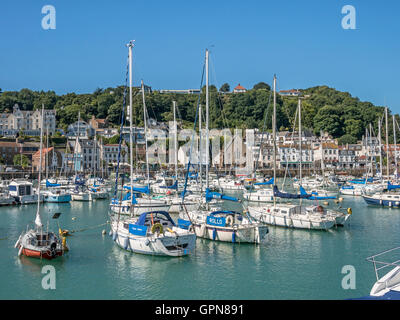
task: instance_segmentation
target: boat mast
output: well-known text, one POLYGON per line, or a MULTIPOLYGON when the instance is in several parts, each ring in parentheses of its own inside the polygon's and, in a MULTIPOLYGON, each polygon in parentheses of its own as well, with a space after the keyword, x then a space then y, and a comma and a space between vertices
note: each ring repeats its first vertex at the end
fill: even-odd
POLYGON ((129 114, 130 132, 130 177, 131 197, 131 201, 133 201, 133 140, 132 119, 132 107, 133 101, 132 103, 133 98, 132 91, 132 49, 134 45, 134 40, 132 40, 128 43, 129 53, 129 74, 130 88, 129 92, 130 96, 129 108, 128 109, 129 114))
POLYGON ((388 128, 388 109, 389 108, 385 107, 385 114, 386 132, 386 143, 387 165, 387 179, 389 179, 389 145, 388 128))
POLYGON ((200 167, 199 171, 200 175, 200 193, 201 193, 203 189, 202 180, 202 158, 202 111, 201 104, 199 104, 199 151, 200 167))
POLYGON ((46 182, 48 179, 49 162, 48 157, 49 141, 48 142, 49 138, 48 126, 46 126, 46 154, 45 158, 46 170, 46 182))
MULTIPOLYGON (((141 80, 141 87, 142 93, 143 107, 144 125, 144 130, 145 144, 146 162, 147 184, 149 187, 149 164, 148 160, 147 141, 147 122, 146 113, 147 115, 145 101, 144 87, 143 80, 141 80)), ((133 192, 133 189, 132 190, 133 192)))
MULTIPOLYGON (((302 132, 301 113, 301 101, 300 96, 298 100, 299 116, 299 149, 300 157, 299 161, 300 167, 299 173, 300 179, 300 186, 302 186, 302 132)), ((300 199, 300 206, 302 203, 302 199, 300 199)))
POLYGON ((371 160, 370 158, 371 162, 370 164, 371 166, 371 177, 374 177, 374 170, 373 161, 374 163, 373 158, 374 158, 373 156, 375 153, 376 148, 375 143, 372 143, 372 125, 370 122, 369 127, 369 133, 371 141, 371 148, 373 145, 373 151, 375 152, 371 152, 371 160))
POLYGON ((74 164, 75 178, 77 175, 77 166, 76 162, 77 154, 76 152, 78 147, 79 142, 80 130, 80 110, 78 113, 78 130, 77 134, 76 139, 74 150, 74 159, 75 159, 74 164))
POLYGON ((209 169, 208 167, 209 163, 209 91, 208 87, 209 85, 209 52, 207 48, 206 50, 206 145, 205 143, 206 151, 206 188, 209 188, 209 175, 208 177, 209 169))
POLYGON ((41 179, 42 164, 43 140, 43 122, 44 104, 42 104, 41 124, 40 143, 40 149, 39 164, 38 183, 38 194, 37 209, 35 221, 37 228, 41 230, 43 225, 42 224, 40 214, 40 203, 41 179))
POLYGON ((394 152, 395 168, 395 172, 394 170, 396 177, 396 181, 397 179, 397 156, 396 158, 397 153, 397 149, 396 134, 395 124, 396 120, 395 121, 395 116, 394 114, 392 115, 393 121, 393 126, 394 142, 394 152))
MULTIPOLYGON (((177 131, 176 112, 176 101, 173 101, 173 107, 174 125, 174 140, 175 164, 175 179, 177 186, 178 186, 178 146, 177 135, 178 135, 177 131)), ((178 187, 176 189, 176 194, 178 197, 178 187)))
POLYGON ((302 185, 302 135, 301 118, 301 100, 299 97, 298 101, 299 115, 299 146, 300 158, 299 162, 300 166, 299 174, 300 178, 300 185, 302 185))
MULTIPOLYGON (((273 84, 273 119, 272 124, 273 144, 273 170, 274 182, 274 186, 276 183, 276 75, 274 75, 273 84)), ((274 193, 273 197, 274 207, 276 204, 276 198, 274 193)))
POLYGON ((378 128, 379 134, 378 132, 379 145, 379 149, 380 167, 380 172, 381 180, 383 180, 382 163, 382 143, 381 138, 382 140, 381 133, 381 124, 382 120, 381 116, 378 120, 378 128))

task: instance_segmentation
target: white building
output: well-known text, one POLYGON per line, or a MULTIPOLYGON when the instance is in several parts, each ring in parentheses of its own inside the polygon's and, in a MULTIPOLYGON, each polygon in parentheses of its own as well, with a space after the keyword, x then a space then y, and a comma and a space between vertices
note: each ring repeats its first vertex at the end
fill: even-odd
MULTIPOLYGON (((118 163, 118 153, 119 145, 117 144, 107 144, 102 146, 101 145, 102 160, 105 161, 105 165, 108 166, 113 165, 111 166, 116 166, 118 163)), ((120 164, 125 163, 129 163, 129 151, 127 146, 123 144, 121 144, 121 149, 120 164)))
MULTIPOLYGON (((41 123, 41 110, 30 111, 26 111, 20 110, 19 106, 16 104, 13 109, 13 113, 0 113, 0 134, 5 136, 14 135, 21 131, 25 134, 30 135, 40 135, 41 123)), ((46 131, 48 128, 49 133, 54 134, 56 127, 56 111, 52 110, 44 109, 43 123, 44 127, 42 128, 46 131)))

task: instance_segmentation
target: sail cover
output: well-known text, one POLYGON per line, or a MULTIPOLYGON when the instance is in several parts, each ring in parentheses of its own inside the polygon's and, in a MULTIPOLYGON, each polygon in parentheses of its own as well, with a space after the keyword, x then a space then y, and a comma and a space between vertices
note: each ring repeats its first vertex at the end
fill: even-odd
MULTIPOLYGON (((150 194, 150 191, 148 186, 142 187, 137 187, 133 186, 133 191, 136 192, 147 194, 150 194)), ((124 186, 124 189, 131 190, 131 187, 129 186, 124 186)))
MULTIPOLYGON (((336 199, 336 197, 332 196, 319 196, 315 195, 312 193, 310 197, 306 199, 313 200, 321 200, 336 199)), ((303 195, 308 195, 305 189, 301 186, 300 187, 300 194, 303 195)))
POLYGON ((209 202, 213 199, 217 199, 226 200, 238 202, 240 201, 237 198, 228 196, 225 195, 217 192, 211 192, 208 187, 206 190, 205 198, 206 196, 206 201, 209 202))
POLYGON ((253 185, 273 185, 274 183, 274 178, 272 178, 268 181, 256 183, 253 185))
POLYGON ((277 186, 275 184, 273 188, 274 195, 275 197, 291 199, 307 199, 311 197, 311 195, 309 194, 298 194, 284 193, 279 191, 277 186))

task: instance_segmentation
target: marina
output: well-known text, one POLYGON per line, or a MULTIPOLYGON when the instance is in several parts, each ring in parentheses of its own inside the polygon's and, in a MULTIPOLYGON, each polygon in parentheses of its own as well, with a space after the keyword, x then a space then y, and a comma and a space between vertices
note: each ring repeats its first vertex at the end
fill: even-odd
MULTIPOLYGON (((20 0, 23 4, 5 0, 0 21, 4 30, 0 86, 0 300, 25 305, 38 300, 45 310, 71 299, 87 305, 91 299, 105 301, 97 310, 104 310, 106 300, 125 300, 128 317, 141 311, 150 319, 167 317, 216 318, 220 316, 257 318, 276 308, 281 300, 284 311, 315 313, 316 308, 304 300, 316 300, 321 309, 324 300, 400 300, 400 100, 396 86, 400 64, 395 43, 399 2, 390 1, 382 8, 360 0, 351 5, 332 2, 218 2, 205 0, 200 4, 162 1, 150 7, 144 2, 67 3, 62 1, 46 4, 20 0), (286 308, 298 299, 301 307, 286 308), (379 21, 392 21, 391 29, 379 21)), ((343 307, 326 306, 343 313, 343 307)))
MULTIPOLYGON (((20 234, 21 227, 33 222, 32 210, 35 205, 0 207, 0 252, 2 256, 1 271, 1 286, 15 289, 0 292, 0 299, 235 299, 348 299, 368 295, 376 280, 373 267, 365 258, 392 248, 394 243, 399 243, 400 236, 397 231, 400 227, 399 210, 366 205, 360 197, 345 197, 343 204, 352 208, 354 213, 347 226, 327 231, 301 230, 270 226, 267 238, 258 245, 226 243, 197 238, 195 251, 190 255, 179 258, 161 257, 130 253, 117 246, 109 235, 102 235, 102 229, 109 230, 108 219, 108 202, 103 200, 88 202, 74 202, 59 204, 40 204, 43 220, 56 212, 63 212, 58 220, 63 229, 78 230, 100 225, 96 228, 74 233, 68 238, 69 252, 51 262, 57 272, 57 290, 40 290, 42 278, 41 269, 48 262, 25 257, 18 257, 14 245, 20 234), (340 273, 345 265, 353 265, 356 270, 356 290, 344 290, 341 285, 344 274, 340 273)), ((233 210, 240 210, 240 204, 230 202, 226 205, 233 210)), ((172 214, 173 219, 178 219, 177 215, 172 214)))

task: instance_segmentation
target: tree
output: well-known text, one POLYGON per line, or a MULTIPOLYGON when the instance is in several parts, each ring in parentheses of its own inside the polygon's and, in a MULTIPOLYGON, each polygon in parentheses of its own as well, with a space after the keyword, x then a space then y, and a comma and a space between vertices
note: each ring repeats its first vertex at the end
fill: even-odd
POLYGON ((224 93, 229 92, 230 92, 230 85, 228 83, 224 83, 220 88, 220 92, 226 92, 224 93))
POLYGON ((353 144, 357 143, 357 138, 349 134, 346 134, 344 135, 338 139, 338 144, 340 145, 353 144))
POLYGON ((15 166, 20 166, 24 169, 28 167, 30 164, 30 162, 27 156, 18 154, 16 154, 13 159, 13 162, 15 166))
POLYGON ((333 106, 327 105, 320 109, 314 118, 314 134, 318 134, 322 131, 327 132, 335 138, 342 136, 343 132, 343 124, 341 120, 341 110, 333 106))
POLYGON ((270 85, 266 84, 268 83, 262 82, 260 82, 253 86, 254 91, 255 90, 259 90, 260 89, 270 91, 271 89, 270 85))

